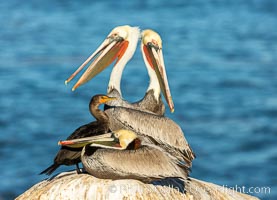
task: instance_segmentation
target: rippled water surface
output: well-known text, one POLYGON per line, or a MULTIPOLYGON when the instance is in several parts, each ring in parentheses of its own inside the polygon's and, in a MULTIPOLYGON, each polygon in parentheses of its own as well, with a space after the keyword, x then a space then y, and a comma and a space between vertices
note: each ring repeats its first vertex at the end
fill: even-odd
MULTIPOLYGON (((158 0, 146 1, 31 1, 12 0, 0 2, 0 20, 1 24, 0 35, 0 84, 1 88, 0 105, 0 156, 1 176, 0 199, 12 199, 46 177, 37 174, 50 164, 58 148, 57 141, 65 138, 77 127, 93 120, 88 111, 88 103, 92 94, 105 93, 109 78, 111 67, 75 92, 71 92, 72 83, 66 87, 64 81, 98 46, 115 26, 128 24, 138 26, 142 29, 151 28, 159 32, 163 40, 164 57, 175 106, 175 114, 167 112, 167 116, 179 123, 198 158, 194 162, 191 176, 228 187, 255 187, 260 188, 271 187, 270 193, 258 192, 253 195, 266 199, 277 199, 277 175, 276 171, 277 159, 276 139, 277 127, 277 1, 269 0, 229 1, 225 0, 163 1, 158 0)), ((124 72, 122 83, 122 90, 124 98, 130 101, 136 101, 143 97, 148 83, 148 77, 139 48, 124 72)), ((58 172, 73 169, 69 167, 62 167, 58 172)))

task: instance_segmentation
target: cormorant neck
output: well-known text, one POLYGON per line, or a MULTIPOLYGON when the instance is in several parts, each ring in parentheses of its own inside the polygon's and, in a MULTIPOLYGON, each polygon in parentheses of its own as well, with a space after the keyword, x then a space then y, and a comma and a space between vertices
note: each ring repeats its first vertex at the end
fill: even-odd
POLYGON ((91 113, 95 118, 98 121, 108 121, 108 117, 105 112, 99 109, 99 104, 90 103, 90 105, 89 109, 91 113))

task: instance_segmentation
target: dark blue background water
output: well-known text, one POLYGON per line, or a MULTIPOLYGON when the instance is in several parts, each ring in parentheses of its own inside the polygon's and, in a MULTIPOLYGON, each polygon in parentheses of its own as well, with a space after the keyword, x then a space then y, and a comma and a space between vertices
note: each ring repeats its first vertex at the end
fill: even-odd
MULTIPOLYGON (((162 35, 165 62, 176 108, 173 115, 167 111, 167 115, 181 125, 187 138, 197 155, 191 176, 229 187, 235 186, 256 187, 271 187, 271 194, 258 193, 254 194, 264 199, 277 199, 277 175, 276 171, 277 159, 276 139, 277 125, 277 0, 237 0, 233 1, 219 0, 162 1, 158 0, 146 1, 86 1, 82 2, 72 1, 31 1, 12 0, 0 2, 0 85, 1 89, 0 106, 1 113, 0 118, 0 156, 1 176, 0 199, 12 199, 47 176, 36 175, 50 164, 58 148, 57 141, 65 138, 77 127, 93 120, 88 111, 88 103, 92 94, 105 93, 109 78, 111 67, 75 92, 71 92, 72 84, 66 87, 64 81, 98 46, 115 26, 128 24, 142 28, 152 28, 162 35)), ((148 77, 139 48, 124 72, 122 83, 123 96, 130 101, 136 101, 143 97, 148 84, 148 77)), ((72 169, 64 166, 59 172, 72 169)))

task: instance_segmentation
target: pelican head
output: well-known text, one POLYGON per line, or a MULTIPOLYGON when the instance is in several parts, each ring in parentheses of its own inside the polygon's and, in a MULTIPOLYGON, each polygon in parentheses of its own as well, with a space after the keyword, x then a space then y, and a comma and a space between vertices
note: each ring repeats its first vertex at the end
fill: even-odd
POLYGON ((73 148, 78 148, 83 147, 87 145, 89 145, 93 147, 100 147, 110 149, 114 149, 123 150, 127 148, 129 144, 133 142, 136 138, 137 140, 137 136, 133 131, 122 129, 118 130, 113 132, 114 133, 109 133, 96 136, 89 137, 77 139, 61 141, 57 143, 62 146, 67 146, 73 148))
MULTIPOLYGON (((114 67, 117 66, 123 68, 132 56, 136 48, 137 43, 139 36, 139 30, 137 27, 133 27, 127 25, 123 26, 119 26, 113 29, 104 41, 88 59, 65 81, 65 85, 72 80, 90 61, 92 61, 90 65, 77 82, 72 89, 73 91, 81 85, 83 85, 105 69, 107 67, 116 60, 114 67)), ((115 83, 117 87, 120 83, 115 83)), ((115 77, 118 79, 121 77, 115 77)))
MULTIPOLYGON (((160 89, 156 88, 159 92, 161 88, 161 90, 170 108, 171 112, 174 112, 174 106, 170 91, 166 73, 163 56, 162 49, 162 42, 161 38, 158 33, 152 30, 148 29, 141 32, 141 50, 143 55, 144 61, 147 67, 149 74, 153 74, 153 72, 155 73, 158 79, 160 89)), ((156 93, 157 97, 156 96, 157 100, 160 93, 160 92, 156 93)))
POLYGON ((119 144, 118 148, 124 150, 122 149, 126 149, 130 143, 132 143, 137 137, 137 135, 132 131, 124 129, 122 129, 120 130, 114 131, 113 136, 116 140, 117 138, 119 142, 119 144))

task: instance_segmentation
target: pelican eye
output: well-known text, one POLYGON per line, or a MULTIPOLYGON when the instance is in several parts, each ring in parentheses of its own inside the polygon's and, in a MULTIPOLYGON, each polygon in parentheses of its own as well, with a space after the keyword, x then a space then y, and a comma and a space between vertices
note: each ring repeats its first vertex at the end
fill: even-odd
POLYGON ((110 36, 113 37, 118 37, 118 33, 114 33, 110 36))
POLYGON ((147 45, 148 47, 152 47, 153 48, 157 51, 160 50, 159 46, 156 44, 152 42, 148 42, 147 45))
POLYGON ((111 41, 118 41, 119 42, 124 40, 125 39, 118 34, 120 33, 113 33, 106 38, 109 39, 111 41))
POLYGON ((114 136, 117 138, 119 138, 119 134, 118 133, 114 133, 114 136))

